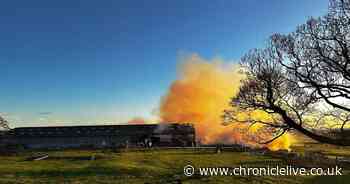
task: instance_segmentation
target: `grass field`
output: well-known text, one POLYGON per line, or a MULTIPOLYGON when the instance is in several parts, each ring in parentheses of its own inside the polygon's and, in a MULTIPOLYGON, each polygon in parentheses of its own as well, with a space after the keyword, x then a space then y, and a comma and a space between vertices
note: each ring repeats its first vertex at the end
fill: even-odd
POLYGON ((341 183, 350 183, 350 175, 321 177, 301 176, 278 177, 274 176, 255 177, 241 176, 217 176, 205 177, 197 175, 189 177, 184 176, 183 171, 183 167, 188 164, 198 167, 228 167, 237 166, 241 164, 252 166, 266 166, 266 164, 278 164, 283 165, 283 161, 278 159, 260 155, 252 155, 248 153, 234 152, 224 152, 217 154, 212 150, 205 150, 180 149, 176 150, 131 150, 124 152, 114 153, 116 152, 98 150, 96 151, 79 151, 75 150, 57 151, 50 151, 48 159, 37 161, 25 161, 25 158, 32 154, 27 152, 13 156, 0 156, 0 183, 21 183, 25 184, 52 183, 119 183, 127 184, 132 183, 147 183, 151 184, 158 183, 162 184, 171 183, 258 183, 279 183, 283 184, 294 183, 313 183, 317 184, 328 183, 336 184, 341 183), (91 155, 95 155, 96 160, 90 160, 91 155))

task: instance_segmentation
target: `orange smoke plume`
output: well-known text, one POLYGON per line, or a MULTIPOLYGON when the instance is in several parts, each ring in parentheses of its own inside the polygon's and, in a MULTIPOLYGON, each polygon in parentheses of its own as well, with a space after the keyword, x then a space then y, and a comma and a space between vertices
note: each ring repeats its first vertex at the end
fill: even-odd
MULTIPOLYGON (((180 67, 179 74, 179 78, 173 82, 166 96, 162 100, 159 111, 161 122, 193 123, 196 129, 196 134, 199 141, 204 144, 223 143, 238 143, 259 146, 247 139, 243 133, 237 130, 246 128, 246 124, 234 124, 226 126, 222 125, 222 115, 224 110, 229 108, 229 102, 233 95, 237 93, 239 89, 240 81, 244 76, 239 73, 239 67, 223 63, 221 60, 217 59, 208 62, 196 55, 192 55, 184 59, 180 67)), ((271 150, 288 149, 290 145, 289 136, 285 135, 268 145, 271 150)))

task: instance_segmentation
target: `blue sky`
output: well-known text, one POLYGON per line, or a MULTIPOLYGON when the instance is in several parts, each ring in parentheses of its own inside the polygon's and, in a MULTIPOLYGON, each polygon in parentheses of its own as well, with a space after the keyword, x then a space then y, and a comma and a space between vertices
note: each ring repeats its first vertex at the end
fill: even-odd
POLYGON ((157 107, 161 97, 166 93, 167 89, 176 76, 176 67, 179 53, 196 53, 205 58, 221 57, 225 60, 237 60, 249 49, 262 46, 273 32, 286 33, 292 31, 309 17, 323 15, 327 10, 327 0, 295 0, 291 1, 271 0, 219 0, 215 1, 207 0, 117 0, 87 0, 81 1, 73 0, 49 1, 43 0, 21 1, 13 0, 4 2, 0 7, 0 76, 1 80, 0 101, 0 113, 11 121, 11 126, 55 125, 59 123, 68 124, 83 124, 124 123, 129 119, 139 116, 151 119, 155 117, 152 113, 157 107))

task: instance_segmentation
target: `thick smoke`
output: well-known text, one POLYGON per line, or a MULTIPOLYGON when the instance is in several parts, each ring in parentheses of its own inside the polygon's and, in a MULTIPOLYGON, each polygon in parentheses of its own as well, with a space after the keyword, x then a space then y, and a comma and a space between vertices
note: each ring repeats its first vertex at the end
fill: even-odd
MULTIPOLYGON (((191 55, 183 60, 180 66, 178 79, 172 83, 167 93, 163 98, 160 105, 159 113, 161 122, 165 123, 169 122, 188 123, 193 123, 196 129, 196 133, 199 141, 204 144, 221 143, 237 143, 255 146, 260 146, 253 142, 248 140, 246 135, 237 130, 246 128, 244 124, 235 124, 227 126, 222 125, 222 121, 221 117, 225 109, 229 108, 229 100, 239 91, 240 80, 244 77, 239 71, 238 67, 225 63, 219 59, 215 59, 211 61, 207 61, 201 58, 197 55, 191 55)), ((290 135, 286 134, 267 146, 272 150, 285 149, 289 149, 291 142, 290 135)))

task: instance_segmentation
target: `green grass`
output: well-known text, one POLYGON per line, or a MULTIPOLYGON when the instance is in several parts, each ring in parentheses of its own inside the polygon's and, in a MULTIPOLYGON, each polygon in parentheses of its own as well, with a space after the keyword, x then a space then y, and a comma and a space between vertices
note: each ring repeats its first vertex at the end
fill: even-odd
POLYGON ((228 167, 237 166, 241 164, 252 166, 266 166, 267 163, 277 163, 282 164, 284 163, 280 160, 265 156, 251 155, 247 153, 231 152, 224 152, 220 154, 216 154, 213 150, 182 150, 136 150, 118 153, 102 151, 79 151, 75 150, 59 151, 49 151, 50 159, 38 161, 24 161, 32 153, 23 153, 16 156, 0 156, 0 183, 21 183, 25 184, 52 183, 120 183, 124 184, 135 183, 147 183, 151 184, 158 183, 160 184, 171 183, 202 183, 279 183, 283 184, 287 183, 330 183, 334 184, 341 183, 350 183, 350 176, 332 177, 303 177, 299 176, 279 177, 270 176, 258 177, 236 176, 226 176, 206 177, 195 175, 191 177, 187 177, 183 175, 183 166, 190 164, 196 167, 228 167), (97 159, 92 161, 85 159, 94 154, 97 159))

